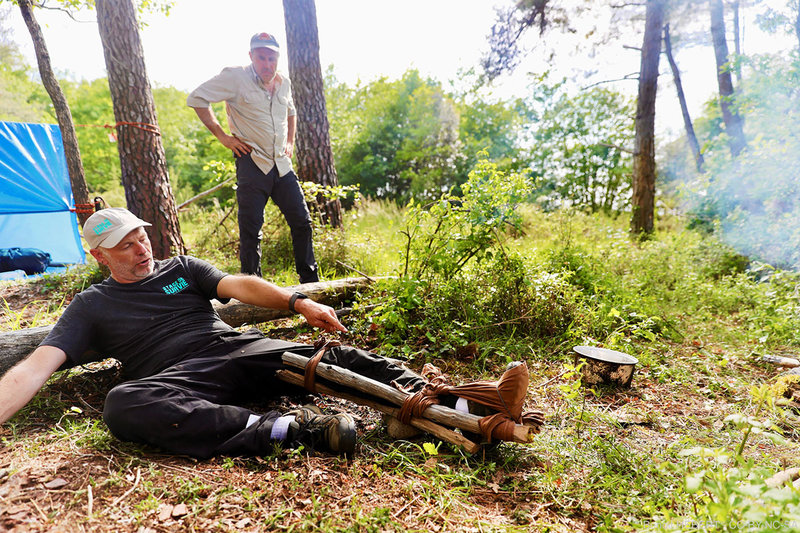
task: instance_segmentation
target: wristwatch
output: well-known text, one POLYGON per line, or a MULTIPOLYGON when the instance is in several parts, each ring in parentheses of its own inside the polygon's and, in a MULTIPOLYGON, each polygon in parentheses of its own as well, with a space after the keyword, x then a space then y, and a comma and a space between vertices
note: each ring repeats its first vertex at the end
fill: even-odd
POLYGON ((297 313, 296 309, 295 308, 295 304, 296 300, 301 299, 307 299, 308 297, 307 295, 299 292, 294 292, 296 293, 293 293, 289 300, 289 304, 288 306, 291 311, 295 313, 297 313))

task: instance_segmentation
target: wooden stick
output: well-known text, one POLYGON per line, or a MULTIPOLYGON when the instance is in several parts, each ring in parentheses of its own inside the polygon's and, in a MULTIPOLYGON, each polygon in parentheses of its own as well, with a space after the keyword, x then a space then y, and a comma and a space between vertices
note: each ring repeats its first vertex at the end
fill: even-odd
POLYGON ((768 355, 762 355, 761 360, 765 362, 772 363, 778 366, 793 368, 800 366, 800 360, 795 358, 778 356, 768 355))
POLYGON ((369 281, 372 282, 376 281, 373 278, 357 269, 349 265, 338 260, 334 261, 340 265, 353 271, 361 275, 369 281))
POLYGON ((93 495, 92 486, 90 482, 87 486, 87 519, 91 519, 93 512, 93 495))
POLYGON ((186 206, 199 199, 209 195, 223 187, 229 182, 234 179, 235 176, 232 176, 208 190, 204 191, 193 197, 189 199, 177 206, 177 211, 180 211, 186 208, 186 206))
POLYGON ((140 468, 141 467, 137 467, 136 475, 134 483, 132 487, 121 496, 116 499, 109 508, 114 508, 132 493, 136 488, 139 483, 141 475, 140 468))
MULTIPOLYGON (((340 367, 320 362, 317 367, 316 371, 318 375, 335 383, 361 391, 388 401, 400 407, 409 394, 374 380, 340 367)), ((441 405, 432 405, 424 411, 425 418, 446 426, 455 427, 477 434, 481 433, 479 423, 481 417, 467 413, 463 413, 441 405)), ((525 443, 530 442, 537 428, 516 424, 514 431, 514 442, 525 443)), ((282 355, 283 361, 290 366, 304 370, 309 358, 288 352, 282 355)))
MULTIPOLYGON (((469 453, 475 453, 482 447, 458 433, 429 420, 411 417, 410 425, 446 441, 463 448, 469 453)), ((369 407, 391 416, 397 417, 399 413, 399 408, 393 407, 345 392, 335 390, 318 382, 317 387, 318 392, 351 401, 355 403, 369 407)), ((279 370, 277 374, 278 378, 285 382, 302 387, 304 382, 303 376, 289 370, 279 370)))

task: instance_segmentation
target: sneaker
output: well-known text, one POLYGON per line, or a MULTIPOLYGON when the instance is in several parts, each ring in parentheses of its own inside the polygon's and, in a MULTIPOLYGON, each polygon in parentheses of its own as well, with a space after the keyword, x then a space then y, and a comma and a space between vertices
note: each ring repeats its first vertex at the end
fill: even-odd
POLYGON ((295 416, 295 421, 289 424, 289 442, 300 444, 315 450, 324 450, 340 454, 351 454, 355 451, 356 437, 356 427, 354 419, 350 415, 343 413, 339 413, 332 415, 323 415, 316 405, 308 405, 288 412, 285 414, 295 416))

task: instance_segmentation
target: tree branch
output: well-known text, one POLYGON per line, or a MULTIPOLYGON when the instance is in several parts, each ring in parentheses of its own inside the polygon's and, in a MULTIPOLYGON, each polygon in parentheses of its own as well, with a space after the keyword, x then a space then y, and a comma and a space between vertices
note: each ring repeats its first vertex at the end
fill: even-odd
POLYGON ((64 12, 68 16, 74 21, 80 23, 96 23, 96 20, 80 20, 75 17, 71 10, 62 7, 54 6, 50 6, 46 5, 44 1, 40 2, 32 2, 31 4, 33 7, 55 11, 59 11, 64 12))
POLYGON ((593 87, 607 83, 610 83, 618 81, 638 81, 639 73, 638 72, 630 74, 623 77, 624 78, 606 80, 602 80, 592 84, 582 87, 581 90, 585 90, 593 87))
POLYGON ((634 150, 623 147, 618 145, 607 143, 597 143, 598 146, 602 146, 612 148, 614 148, 620 151, 634 155, 636 155, 636 152, 634 150))

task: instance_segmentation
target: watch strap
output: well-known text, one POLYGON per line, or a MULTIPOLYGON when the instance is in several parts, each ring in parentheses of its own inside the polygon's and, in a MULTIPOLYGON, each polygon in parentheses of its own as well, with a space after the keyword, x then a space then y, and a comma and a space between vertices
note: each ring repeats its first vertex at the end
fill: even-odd
POLYGON ((296 309, 295 308, 295 304, 298 299, 306 299, 309 297, 308 296, 302 293, 298 292, 294 292, 290 298, 288 307, 292 312, 297 313, 296 309))

